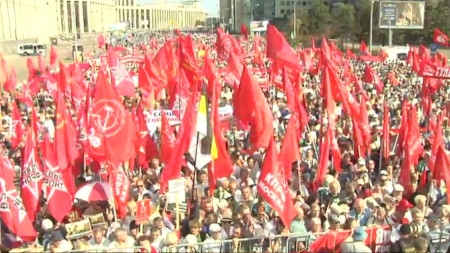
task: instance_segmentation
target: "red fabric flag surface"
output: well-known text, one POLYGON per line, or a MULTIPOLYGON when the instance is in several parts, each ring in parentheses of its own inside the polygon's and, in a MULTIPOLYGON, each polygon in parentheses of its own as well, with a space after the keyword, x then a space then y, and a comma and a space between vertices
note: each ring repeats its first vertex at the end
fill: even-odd
POLYGON ((292 164, 295 162, 300 160, 299 146, 298 142, 299 142, 298 136, 296 132, 296 128, 295 124, 299 122, 298 121, 297 117, 294 113, 289 120, 285 135, 283 139, 279 157, 284 169, 285 178, 290 179, 292 174, 292 164))
POLYGON ((77 136, 76 132, 72 118, 67 111, 66 103, 64 99, 64 95, 59 88, 57 94, 56 117, 55 133, 54 142, 54 149, 57 150, 56 155, 57 163, 58 167, 64 170, 69 167, 69 166, 79 155, 76 142, 77 142, 77 136))
POLYGON ((25 132, 25 128, 22 122, 22 119, 18 108, 16 102, 13 101, 11 105, 12 109, 12 116, 11 114, 12 120, 12 130, 11 143, 11 147, 12 149, 16 149, 19 144, 23 139, 25 132))
POLYGON ((369 51, 369 47, 368 49, 367 45, 363 39, 360 43, 359 50, 360 54, 369 55, 371 55, 369 51))
POLYGON ((294 51, 286 40, 283 35, 274 25, 268 24, 267 29, 267 40, 266 53, 268 58, 271 59, 274 64, 273 68, 276 73, 280 71, 285 67, 288 71, 290 75, 297 73, 301 68, 298 58, 294 51))
POLYGON ((3 88, 6 92, 11 93, 15 90, 17 83, 17 75, 14 67, 13 66, 10 70, 8 75, 3 86, 3 88))
POLYGON ((128 96, 135 96, 135 90, 134 83, 125 67, 119 60, 117 55, 114 51, 110 50, 108 53, 108 57, 111 77, 111 81, 116 90, 119 95, 128 96))
POLYGON ((10 232, 26 242, 31 242, 35 239, 37 235, 32 222, 35 219, 30 219, 25 208, 21 198, 20 197, 13 182, 15 175, 15 171, 13 166, 5 157, 1 156, 0 159, 0 196, 1 194, 0 203, 0 216, 2 220, 8 228, 10 232))
POLYGON ((437 64, 433 63, 430 59, 422 59, 420 66, 420 70, 418 72, 419 75, 423 77, 430 77, 444 79, 450 79, 450 68, 448 67, 442 67, 437 64))
POLYGON ((213 162, 214 168, 207 167, 213 170, 214 177, 213 178, 217 180, 218 178, 228 177, 232 174, 233 170, 232 162, 229 155, 226 145, 225 141, 223 138, 221 126, 219 118, 219 114, 218 110, 219 106, 219 91, 215 85, 212 89, 211 110, 211 124, 213 129, 213 133, 217 149, 218 156, 213 162))
POLYGON ((449 39, 447 35, 439 29, 435 28, 434 31, 433 37, 434 43, 439 44, 439 45, 447 47, 449 44, 449 39))
POLYGON ((233 99, 234 113, 235 116, 245 123, 251 123, 250 139, 252 146, 252 150, 254 150, 267 147, 271 138, 273 138, 273 116, 266 99, 262 91, 246 67, 244 69, 239 88, 235 94, 233 99))
POLYGON ((101 34, 100 34, 97 39, 97 45, 99 49, 104 49, 106 44, 106 42, 104 36, 101 34))
POLYGON ((91 157, 102 160, 107 160, 118 163, 119 162, 128 161, 130 157, 129 153, 122 151, 134 149, 135 131, 135 126, 130 127, 133 121, 127 121, 128 114, 123 105, 121 100, 109 83, 104 70, 100 68, 94 97, 92 101, 91 111, 89 118, 90 129, 89 134, 90 152, 91 157))
POLYGON ((176 138, 167 118, 167 116, 164 110, 161 110, 161 161, 167 164, 171 157, 171 155, 175 146, 176 138))
POLYGON ((295 215, 295 211, 291 197, 289 187, 286 182, 283 168, 281 162, 279 162, 275 143, 272 137, 267 149, 265 158, 262 166, 261 173, 257 187, 259 195, 263 197, 267 202, 278 214, 282 222, 287 226, 289 225, 295 215))
POLYGON ((65 167, 62 169, 58 165, 56 155, 56 151, 53 146, 47 133, 46 135, 45 133, 43 145, 42 154, 44 161, 44 183, 48 208, 50 213, 55 220, 61 222, 71 210, 73 205, 75 185, 74 184, 74 176, 70 167, 65 167))
POLYGON ((23 161, 21 173, 21 197, 24 201, 24 205, 30 219, 34 221, 35 220, 35 216, 39 209, 39 198, 40 198, 43 181, 43 175, 42 170, 40 165, 39 156, 37 148, 38 146, 35 140, 35 133, 32 127, 30 127, 27 132, 25 145, 23 153, 23 161))
POLYGON ((196 121, 197 117, 196 104, 196 96, 192 95, 186 107, 186 110, 184 114, 176 140, 175 148, 169 161, 164 168, 161 173, 160 186, 160 191, 164 193, 167 188, 169 180, 176 179, 180 177, 181 167, 184 160, 184 155, 188 149, 195 131, 196 121))
POLYGON ((111 183, 112 190, 114 197, 117 213, 118 218, 122 218, 126 217, 127 213, 127 205, 129 197, 130 191, 130 182, 122 166, 119 167, 109 171, 111 183))
POLYGON ((137 147, 136 147, 138 158, 137 156, 138 165, 147 168, 148 166, 148 162, 154 158, 159 156, 159 152, 156 144, 154 140, 150 135, 146 123, 145 116, 143 111, 142 104, 140 104, 137 111, 137 143, 136 141, 137 147))
POLYGON ((330 149, 332 144, 333 132, 334 130, 332 124, 330 124, 325 134, 324 139, 321 143, 319 149, 320 151, 318 168, 316 176, 314 183, 314 187, 315 189, 319 188, 322 184, 324 177, 328 172, 329 161, 330 149))

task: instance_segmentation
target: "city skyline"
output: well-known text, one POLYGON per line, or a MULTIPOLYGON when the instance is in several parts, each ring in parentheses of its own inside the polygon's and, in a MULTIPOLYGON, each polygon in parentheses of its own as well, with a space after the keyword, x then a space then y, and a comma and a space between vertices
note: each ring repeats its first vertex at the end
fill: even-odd
MULTIPOLYGON (((200 0, 201 4, 203 8, 207 13, 209 15, 218 15, 219 11, 219 0, 200 0)), ((147 3, 158 2, 162 0, 137 0, 138 3, 147 3)), ((185 1, 187 0, 166 0, 169 2, 180 2, 185 1)))

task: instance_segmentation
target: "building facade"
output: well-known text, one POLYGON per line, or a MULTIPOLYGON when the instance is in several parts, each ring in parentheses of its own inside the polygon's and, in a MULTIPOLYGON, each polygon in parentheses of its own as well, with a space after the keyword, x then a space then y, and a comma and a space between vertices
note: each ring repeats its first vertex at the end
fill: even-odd
POLYGON ((71 34, 80 33, 103 32, 107 31, 110 24, 116 22, 116 6, 112 0, 57 0, 59 3, 59 11, 60 15, 58 16, 59 22, 59 33, 67 35, 71 34))
POLYGON ((130 29, 151 29, 155 30, 181 28, 194 28, 197 22, 205 22, 206 13, 201 7, 198 1, 191 1, 177 4, 163 1, 142 5, 137 4, 132 0, 0 0, 0 41, 14 41, 30 39, 47 43, 51 37, 74 35, 78 33, 83 34, 88 33, 107 32, 112 24, 120 22, 127 22, 130 29))
POLYGON ((227 25, 228 29, 231 31, 240 32, 241 24, 246 24, 248 27, 253 17, 253 13, 252 2, 251 0, 221 0, 219 5, 220 9, 219 11, 220 19, 223 23, 227 25))
POLYGON ((145 4, 137 4, 132 0, 116 0, 116 16, 118 22, 128 22, 131 29, 141 29, 160 30, 180 28, 193 28, 200 22, 205 22, 206 16, 206 12, 201 7, 199 1, 195 1, 176 3, 166 1, 162 1, 145 4))
POLYGON ((275 7, 278 0, 220 0, 219 10, 220 18, 221 23, 229 27, 229 30, 233 31, 240 32, 240 28, 243 23, 249 26, 252 21, 266 21, 271 20, 275 17, 276 13, 275 7))
POLYGON ((288 16, 294 13, 294 5, 296 9, 306 9, 310 8, 314 0, 277 0, 276 4, 275 5, 275 17, 279 18, 283 18, 288 16))
POLYGON ((0 41, 13 41, 29 39, 35 39, 47 42, 50 37, 58 34, 58 23, 54 13, 58 13, 58 6, 56 0, 0 0, 0 41))

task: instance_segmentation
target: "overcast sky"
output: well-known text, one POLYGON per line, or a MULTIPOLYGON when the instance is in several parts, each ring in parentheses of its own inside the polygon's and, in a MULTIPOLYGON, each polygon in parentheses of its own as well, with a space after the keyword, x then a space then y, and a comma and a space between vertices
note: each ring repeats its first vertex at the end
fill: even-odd
MULTIPOLYGON (((213 15, 217 15, 219 12, 219 0, 200 0, 204 9, 206 10, 208 14, 213 15)), ((138 3, 149 3, 159 1, 161 0, 137 0, 138 3)), ((169 0, 167 1, 174 2, 181 2, 186 0, 169 0)))

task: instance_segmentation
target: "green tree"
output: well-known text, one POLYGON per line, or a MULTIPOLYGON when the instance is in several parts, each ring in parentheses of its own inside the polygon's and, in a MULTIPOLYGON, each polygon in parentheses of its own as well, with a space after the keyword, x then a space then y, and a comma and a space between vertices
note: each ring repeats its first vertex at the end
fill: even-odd
POLYGON ((350 37, 351 37, 351 35, 355 30, 356 24, 355 13, 355 9, 353 5, 349 4, 340 4, 333 10, 332 14, 334 26, 334 30, 337 34, 333 37, 340 37, 345 40, 350 37))
POLYGON ((329 12, 329 8, 325 5, 324 5, 322 1, 318 0, 317 0, 315 1, 314 1, 310 9, 308 9, 308 13, 307 18, 308 22, 307 27, 308 33, 311 35, 326 35, 327 30, 330 24, 331 18, 331 16, 329 12))
POLYGON ((450 1, 441 1, 434 5, 428 6, 426 14, 430 15, 429 16, 429 22, 425 28, 426 28, 425 34, 426 38, 431 39, 432 41, 433 36, 433 32, 435 28, 437 28, 447 34, 450 34, 450 1))
POLYGON ((308 14, 307 10, 303 9, 298 9, 297 8, 295 18, 293 13, 291 16, 291 29, 293 32, 295 27, 296 32, 297 38, 294 39, 298 39, 302 40, 305 36, 309 35, 308 26, 308 22, 309 22, 308 18, 308 14), (294 27, 294 23, 295 21, 295 25, 294 27), (296 18, 296 20, 293 19, 296 18))

